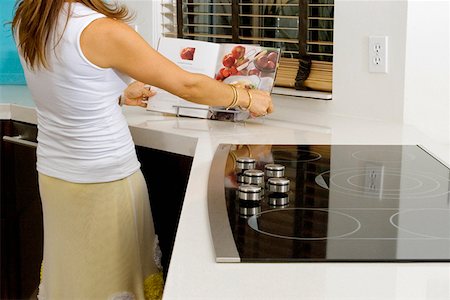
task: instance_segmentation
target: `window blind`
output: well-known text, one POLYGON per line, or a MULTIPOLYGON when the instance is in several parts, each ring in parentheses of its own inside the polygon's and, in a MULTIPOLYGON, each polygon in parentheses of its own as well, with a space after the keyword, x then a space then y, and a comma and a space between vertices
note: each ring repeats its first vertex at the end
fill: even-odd
POLYGON ((267 47, 276 47, 281 48, 282 53, 275 83, 277 86, 293 88, 309 89, 330 92, 332 87, 333 35, 334 0, 261 0, 257 1, 241 0, 162 0, 163 28, 163 36, 194 39, 222 43, 230 43, 257 44, 267 47), (297 75, 305 62, 305 57, 310 64, 309 75, 306 80, 302 80, 300 88, 297 75))

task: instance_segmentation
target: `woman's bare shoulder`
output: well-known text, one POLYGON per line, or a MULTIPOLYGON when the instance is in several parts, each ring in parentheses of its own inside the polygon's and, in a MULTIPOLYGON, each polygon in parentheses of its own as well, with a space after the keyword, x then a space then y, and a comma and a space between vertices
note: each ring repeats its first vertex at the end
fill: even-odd
POLYGON ((132 28, 127 24, 125 22, 110 18, 104 17, 105 18, 100 18, 93 21, 84 29, 83 34, 93 35, 97 38, 101 38, 102 36, 111 37, 117 36, 124 33, 130 33, 134 32, 132 28))
POLYGON ((114 65, 112 61, 115 50, 119 49, 124 43, 128 43, 137 38, 137 33, 127 24, 121 21, 106 17, 97 19, 90 23, 83 31, 80 37, 80 43, 83 53, 90 61, 99 66, 104 67, 110 67, 114 65))

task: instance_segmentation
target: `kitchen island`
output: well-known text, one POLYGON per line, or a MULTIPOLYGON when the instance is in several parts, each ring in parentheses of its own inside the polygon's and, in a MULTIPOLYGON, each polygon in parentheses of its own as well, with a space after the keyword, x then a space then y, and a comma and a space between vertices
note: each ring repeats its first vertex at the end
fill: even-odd
MULTIPOLYGON (((450 263, 278 263, 274 264, 256 263, 216 263, 208 218, 207 195, 209 171, 216 147, 219 143, 242 144, 420 144, 449 166, 450 162, 450 147, 447 142, 434 141, 422 134, 413 127, 398 124, 341 117, 322 116, 302 111, 295 112, 296 118, 290 122, 283 121, 283 107, 278 108, 277 103, 284 100, 274 98, 276 112, 269 118, 263 118, 241 123, 221 122, 168 116, 133 107, 123 107, 124 112, 127 118, 134 141, 137 145, 194 157, 177 232, 163 299, 450 299, 450 263)), ((36 118, 32 102, 26 99, 27 93, 19 89, 19 92, 10 91, 7 96, 1 95, 0 116, 4 119, 11 119, 35 124, 36 118)))

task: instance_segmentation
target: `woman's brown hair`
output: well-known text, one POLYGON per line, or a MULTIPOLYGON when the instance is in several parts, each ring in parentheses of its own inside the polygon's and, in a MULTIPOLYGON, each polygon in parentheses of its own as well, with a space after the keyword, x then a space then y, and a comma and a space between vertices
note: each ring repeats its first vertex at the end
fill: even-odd
POLYGON ((16 11, 12 23, 12 30, 18 40, 17 44, 27 64, 31 69, 43 67, 48 68, 47 57, 47 49, 46 45, 54 31, 55 26, 60 12, 65 2, 69 5, 68 12, 70 17, 71 6, 72 2, 79 2, 92 9, 108 17, 124 21, 128 21, 131 17, 127 8, 116 4, 110 4, 106 3, 102 0, 32 0, 18 0, 16 4, 16 11))

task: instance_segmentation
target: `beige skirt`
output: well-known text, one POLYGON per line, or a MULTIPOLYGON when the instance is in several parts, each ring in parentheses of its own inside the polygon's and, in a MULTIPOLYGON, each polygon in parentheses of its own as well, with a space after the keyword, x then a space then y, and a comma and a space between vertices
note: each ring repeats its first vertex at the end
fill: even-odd
POLYGON ((44 252, 42 276, 38 299, 144 299, 144 279, 159 272, 154 259, 154 246, 155 234, 146 184, 142 172, 138 171, 129 177, 111 182, 82 184, 70 182, 39 174, 39 185, 42 202, 44 222, 44 252))

